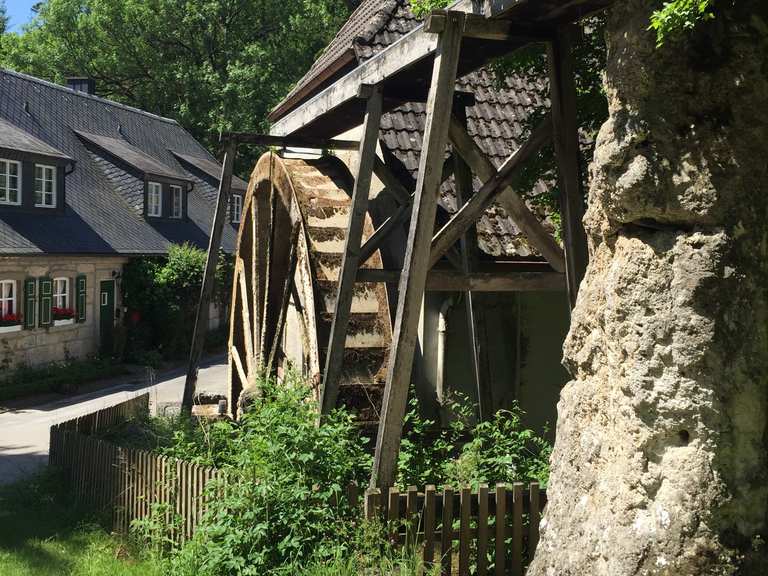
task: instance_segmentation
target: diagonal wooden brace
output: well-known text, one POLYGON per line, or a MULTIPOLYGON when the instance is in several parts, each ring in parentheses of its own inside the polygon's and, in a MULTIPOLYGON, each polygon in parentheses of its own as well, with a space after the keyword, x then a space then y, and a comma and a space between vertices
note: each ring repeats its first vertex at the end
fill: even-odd
POLYGON ((528 140, 504 163, 498 172, 496 170, 461 124, 460 120, 452 117, 450 125, 450 138, 456 150, 484 184, 456 213, 450 221, 440 229, 433 239, 429 266, 434 265, 446 251, 458 241, 467 229, 479 219, 485 210, 495 200, 505 209, 521 230, 541 252, 553 268, 559 272, 564 272, 565 267, 563 252, 554 239, 544 228, 536 216, 530 211, 522 198, 509 187, 521 165, 541 148, 552 137, 552 124, 550 119, 546 120, 535 129, 528 140))

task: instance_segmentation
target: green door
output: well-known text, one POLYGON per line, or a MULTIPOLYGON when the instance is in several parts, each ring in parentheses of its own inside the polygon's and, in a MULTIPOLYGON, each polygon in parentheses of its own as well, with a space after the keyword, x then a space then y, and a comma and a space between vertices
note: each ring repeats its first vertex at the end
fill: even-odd
POLYGON ((102 354, 109 356, 113 355, 114 347, 114 327, 115 305, 115 285, 114 280, 100 281, 99 301, 100 319, 100 349, 102 354))

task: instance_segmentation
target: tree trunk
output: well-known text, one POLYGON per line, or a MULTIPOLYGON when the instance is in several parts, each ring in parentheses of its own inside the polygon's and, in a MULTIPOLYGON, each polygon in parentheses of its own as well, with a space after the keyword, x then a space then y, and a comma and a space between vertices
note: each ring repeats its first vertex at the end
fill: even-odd
POLYGON ((768 531, 768 68, 765 6, 758 0, 716 3, 717 17, 677 42, 655 49, 655 33, 647 31, 651 10, 659 4, 649 0, 618 0, 608 17, 606 86, 610 115, 600 132, 591 169, 589 207, 585 218, 592 259, 580 291, 565 349, 565 363, 574 377, 562 391, 549 495, 540 545, 528 576, 590 576, 768 574, 765 541, 768 531))

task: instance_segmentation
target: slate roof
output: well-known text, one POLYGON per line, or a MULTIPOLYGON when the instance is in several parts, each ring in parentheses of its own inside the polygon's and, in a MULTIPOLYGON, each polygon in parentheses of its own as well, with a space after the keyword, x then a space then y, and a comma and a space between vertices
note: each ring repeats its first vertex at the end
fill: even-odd
MULTIPOLYGON (((188 241, 206 248, 215 207, 216 183, 190 170, 178 160, 171 150, 216 163, 212 155, 175 121, 16 72, 0 69, 0 140, 16 138, 6 126, 13 125, 13 134, 21 133, 26 141, 48 148, 75 160, 74 169, 65 179, 66 206, 62 212, 46 214, 0 209, 0 254, 165 254, 170 244, 188 241), (155 171, 191 182, 194 188, 188 194, 188 220, 147 219, 142 216, 143 190, 143 174, 155 171)), ((225 250, 234 251, 236 232, 229 224, 224 231, 222 245, 225 250)))
MULTIPOLYGON (((497 168, 523 143, 524 122, 532 109, 543 104, 540 98, 541 86, 531 84, 519 77, 508 78, 504 87, 497 87, 495 79, 488 70, 482 69, 458 79, 456 89, 474 93, 475 104, 467 109, 468 131, 497 168)), ((422 22, 411 13, 406 0, 364 0, 320 58, 326 63, 331 54, 340 54, 347 48, 354 51, 359 62, 367 60, 418 26, 422 22)), ((380 136, 381 144, 402 161, 415 178, 421 149, 425 118, 425 107, 423 103, 408 103, 384 115, 382 119, 380 136)), ((480 248, 487 256, 495 258, 524 259, 538 258, 539 254, 528 242, 502 208, 492 205, 477 224, 478 242, 480 248)), ((440 204, 449 212, 456 212, 456 199, 452 180, 442 186, 440 204)), ((540 207, 529 205, 551 232, 554 227, 549 215, 540 207)), ((296 87, 306 86, 318 75, 319 59, 296 87)), ((530 194, 534 196, 545 191, 547 187, 541 182, 530 194)), ((276 108, 277 118, 291 110, 282 105, 276 108)), ((288 102, 296 89, 283 102, 288 102)), ((313 93, 319 91, 324 86, 318 86, 313 93)), ((475 180, 475 188, 479 187, 479 181, 475 180)))
POLYGON ((0 148, 15 150, 67 160, 72 160, 62 152, 29 134, 19 129, 0 118, 0 148))
MULTIPOLYGON (((182 166, 185 163, 200 172, 204 175, 218 182, 221 172, 221 164, 207 158, 186 154, 172 150, 171 152, 182 162, 182 166)), ((233 176, 231 185, 232 190, 243 193, 247 191, 248 183, 236 176, 233 176)))

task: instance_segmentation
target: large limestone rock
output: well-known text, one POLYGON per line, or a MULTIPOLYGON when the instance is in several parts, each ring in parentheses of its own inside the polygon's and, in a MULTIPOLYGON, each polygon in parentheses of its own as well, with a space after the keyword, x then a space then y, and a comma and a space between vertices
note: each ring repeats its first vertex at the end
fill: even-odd
POLYGON ((565 349, 565 362, 574 378, 562 392, 548 503, 541 542, 528 576, 591 576, 767 574, 768 498, 768 68, 766 40, 753 13, 766 11, 759 1, 717 2, 718 21, 698 29, 689 41, 654 49, 654 34, 647 31, 649 14, 657 3, 647 0, 619 0, 610 14, 608 28, 609 62, 605 80, 611 116, 600 132, 591 171, 592 180, 586 222, 592 259, 579 295, 565 349))

